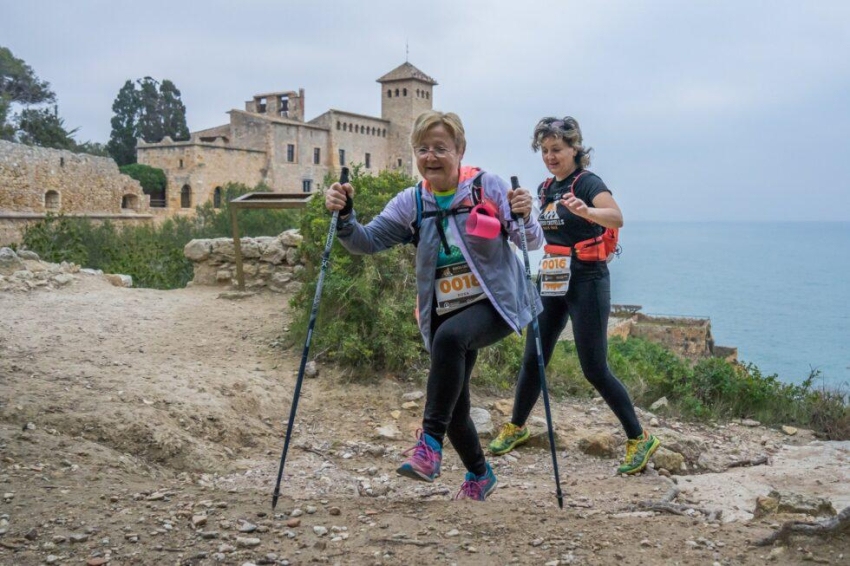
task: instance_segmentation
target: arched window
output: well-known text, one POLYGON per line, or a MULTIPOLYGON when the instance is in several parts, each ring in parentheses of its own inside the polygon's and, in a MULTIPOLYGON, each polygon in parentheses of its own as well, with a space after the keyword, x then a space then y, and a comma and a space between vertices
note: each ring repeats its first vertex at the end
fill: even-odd
POLYGON ((392 90, 390 89, 388 89, 387 94, 388 98, 391 98, 392 96, 392 90))
POLYGON ((399 95, 399 90, 397 87, 395 90, 395 96, 398 97, 399 95))
POLYGON ((191 208, 191 187, 187 184, 182 187, 181 192, 181 208, 191 208))
POLYGON ((406 97, 408 93, 407 94, 407 89, 405 88, 403 88, 403 96, 406 97))
POLYGON ((138 210, 139 206, 138 205, 139 201, 136 195, 131 194, 127 194, 122 196, 122 203, 121 208, 127 210, 138 210))
POLYGON ((337 121, 336 124, 336 129, 339 130, 341 129, 341 125, 339 121, 337 121))
POLYGON ((355 127, 355 133, 360 133, 360 127, 361 126, 357 125, 355 127))
POLYGON ((214 208, 220 208, 222 200, 222 189, 219 185, 219 187, 215 187, 213 195, 213 204, 214 208))
POLYGON ((348 125, 347 123, 343 123, 343 131, 348 131, 348 125))
POLYGON ((45 208, 49 211, 59 210, 61 205, 60 195, 58 191, 52 190, 48 190, 45 194, 45 208))

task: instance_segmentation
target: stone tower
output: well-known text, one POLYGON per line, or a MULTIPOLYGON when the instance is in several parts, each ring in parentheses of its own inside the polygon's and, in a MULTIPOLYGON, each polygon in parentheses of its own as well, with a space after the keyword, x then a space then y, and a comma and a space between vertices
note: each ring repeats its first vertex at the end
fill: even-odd
POLYGON ((409 63, 405 63, 376 80, 381 84, 382 118, 390 122, 388 134, 388 167, 409 171, 416 175, 416 169, 409 139, 414 121, 419 114, 433 108, 433 87, 439 83, 409 63))

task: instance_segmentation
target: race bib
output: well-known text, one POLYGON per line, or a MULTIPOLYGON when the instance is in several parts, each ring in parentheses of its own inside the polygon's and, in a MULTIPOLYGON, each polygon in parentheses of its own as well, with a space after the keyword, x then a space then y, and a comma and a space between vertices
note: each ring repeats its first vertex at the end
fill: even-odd
POLYGON ((570 276, 570 268, 571 256, 548 254, 542 258, 539 266, 540 288, 540 292, 541 296, 564 296, 567 292, 570 276))
POLYGON ((465 306, 486 297, 480 284, 466 262, 461 262, 437 268, 436 276, 436 296, 437 304, 436 311, 438 315, 442 315, 465 306))

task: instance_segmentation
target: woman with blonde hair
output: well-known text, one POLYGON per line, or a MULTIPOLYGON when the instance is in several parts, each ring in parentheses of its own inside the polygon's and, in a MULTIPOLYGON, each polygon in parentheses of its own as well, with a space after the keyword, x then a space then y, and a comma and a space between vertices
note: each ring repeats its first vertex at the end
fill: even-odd
POLYGON ((538 248, 544 239, 538 222, 531 216, 533 197, 524 189, 512 190, 504 180, 479 168, 460 165, 466 148, 464 128, 457 114, 428 111, 419 116, 414 123, 411 141, 422 182, 397 194, 373 220, 364 226, 357 221, 352 185, 335 183, 326 192, 326 206, 330 211, 339 210, 338 240, 353 254, 372 254, 407 242, 416 244, 416 274, 420 331, 430 358, 424 414, 416 445, 406 452, 411 456, 396 470, 400 475, 430 483, 440 474, 444 439, 449 438, 468 472, 457 497, 483 501, 495 488, 497 480, 490 465, 486 462, 470 412, 469 382, 479 349, 495 343, 512 333, 519 333, 531 320, 531 299, 539 306, 539 296, 527 297, 523 268, 508 242, 520 243, 520 225, 511 215, 524 216, 526 236, 531 247, 538 248))

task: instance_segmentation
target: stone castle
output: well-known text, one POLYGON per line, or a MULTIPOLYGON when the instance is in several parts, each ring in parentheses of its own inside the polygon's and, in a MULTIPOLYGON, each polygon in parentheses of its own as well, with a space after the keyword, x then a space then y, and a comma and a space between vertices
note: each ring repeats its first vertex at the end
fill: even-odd
POLYGON ((433 88, 438 83, 407 61, 380 78, 381 117, 331 109, 306 122, 304 90, 258 94, 245 104, 245 110, 232 109, 229 124, 194 132, 188 141, 175 142, 166 137, 161 143, 137 143, 138 162, 163 169, 168 180, 165 195, 145 195, 138 182, 120 173, 113 159, 0 141, 0 245, 19 242, 25 226, 52 213, 114 221, 120 224, 154 222, 176 214, 193 214, 195 206, 208 202, 220 207, 226 183, 237 182, 253 187, 262 182, 278 193, 308 193, 316 191, 327 173, 339 171, 339 166, 361 164, 366 172, 393 169, 416 175, 409 139, 414 119, 421 113, 432 108, 433 88))
POLYGON ((305 90, 258 94, 245 103, 245 110, 229 110, 229 124, 194 132, 188 141, 175 142, 168 138, 159 143, 137 143, 138 162, 165 170, 168 183, 165 196, 151 199, 151 208, 165 208, 172 214, 193 211, 194 207, 205 202, 220 206, 224 184, 238 181, 252 188, 262 182, 274 191, 288 193, 309 193, 317 190, 326 174, 338 170, 341 165, 361 164, 366 171, 397 169, 414 176, 415 170, 409 139, 413 122, 419 114, 432 108, 433 91, 436 81, 407 62, 379 78, 381 97, 381 117, 369 116, 331 108, 310 121, 305 120, 305 90))

